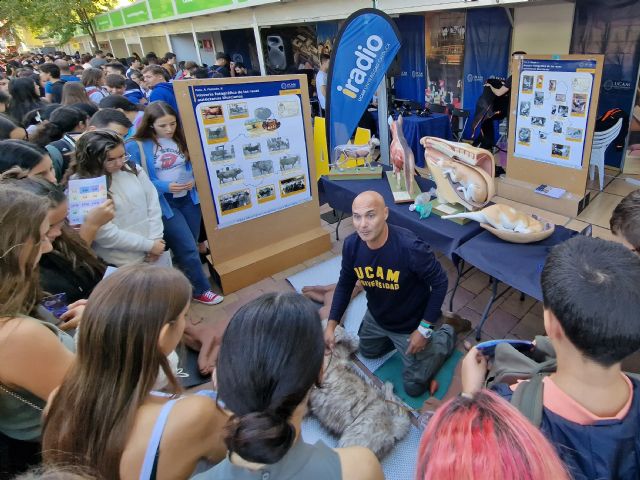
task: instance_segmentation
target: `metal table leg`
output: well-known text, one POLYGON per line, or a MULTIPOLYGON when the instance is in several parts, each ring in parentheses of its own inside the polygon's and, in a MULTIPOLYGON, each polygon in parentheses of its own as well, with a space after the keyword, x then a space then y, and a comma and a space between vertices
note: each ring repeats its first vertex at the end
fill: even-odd
POLYGON ((492 294, 484 310, 479 324, 476 329, 476 340, 480 342, 481 336, 481 332, 482 328, 488 317, 490 309, 494 302, 506 293, 512 287, 507 287, 502 293, 498 294, 497 291, 499 283, 500 283, 498 279, 491 277, 492 281, 492 294))
POLYGON ((340 211, 340 216, 339 216, 337 224, 335 230, 336 237, 336 241, 339 241, 339 227, 341 223, 345 216, 344 212, 340 211))
POLYGON ((460 282, 461 278, 475 267, 471 266, 465 271, 464 270, 465 263, 464 259, 460 259, 460 260, 456 268, 457 270, 457 274, 456 279, 452 293, 449 302, 449 311, 453 312, 453 301, 458 287, 460 282))

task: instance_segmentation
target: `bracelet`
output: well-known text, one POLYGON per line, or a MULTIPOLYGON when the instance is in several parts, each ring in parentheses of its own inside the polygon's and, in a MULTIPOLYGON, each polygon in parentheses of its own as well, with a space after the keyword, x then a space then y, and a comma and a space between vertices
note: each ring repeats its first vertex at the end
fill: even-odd
POLYGON ((432 336, 433 332, 431 325, 424 321, 421 321, 417 329, 417 330, 420 334, 422 336, 426 339, 428 339, 432 336), (429 326, 424 326, 427 325, 429 326))

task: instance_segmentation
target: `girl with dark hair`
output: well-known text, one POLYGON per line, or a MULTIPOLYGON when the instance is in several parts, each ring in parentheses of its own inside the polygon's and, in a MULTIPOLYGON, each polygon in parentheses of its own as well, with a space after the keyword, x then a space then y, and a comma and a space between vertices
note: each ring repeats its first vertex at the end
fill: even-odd
MULTIPOLYGON (((0 113, 5 114, 8 108, 10 101, 11 98, 7 91, 5 91, 0 88, 0 113)), ((1 78, 0 82, 2 82, 1 78)))
POLYGON ((72 106, 62 106, 53 111, 49 117, 49 119, 42 122, 31 135, 30 141, 42 147, 46 148, 52 158, 57 180, 61 180, 70 164, 72 155, 75 149, 76 138, 85 131, 89 118, 87 114, 81 110, 72 106))
POLYGON ((26 77, 24 78, 14 78, 9 85, 9 92, 11 99, 7 113, 18 123, 22 125, 24 115, 30 111, 47 105, 40 97, 38 91, 38 87, 32 78, 26 77))
POLYGON ((0 185, 0 223, 2 230, 0 237, 0 346, 0 451, 0 462, 2 473, 15 474, 39 462, 41 426, 41 418, 46 399, 61 382, 73 360, 73 339, 52 324, 35 318, 37 306, 41 296, 38 281, 38 262, 42 254, 51 251, 52 247, 47 235, 50 225, 47 217, 48 205, 40 197, 20 189, 0 185))
POLYGON ((19 167, 27 171, 28 176, 39 176, 53 183, 56 183, 55 173, 52 161, 46 150, 42 148, 23 140, 2 140, 0 143, 0 174, 14 167, 19 167))
POLYGON ((63 105, 73 105, 79 103, 93 104, 94 103, 90 100, 86 90, 81 82, 67 82, 63 87, 61 103, 63 105))
POLYGON ((5 115, 0 114, 0 140, 11 139, 22 140, 26 140, 27 138, 26 130, 21 126, 17 125, 11 118, 5 115))
POLYGON ((85 87, 86 93, 92 103, 99 104, 100 100, 108 95, 104 88, 103 89, 104 84, 103 71, 97 68, 92 68, 84 70, 82 77, 82 83, 85 87))
POLYGON ((189 478, 199 460, 220 461, 227 452, 220 434, 227 417, 215 404, 213 392, 179 398, 182 392, 165 356, 178 345, 183 332, 191 295, 191 287, 183 274, 176 270, 148 265, 136 265, 119 269, 100 283, 89 297, 78 336, 78 354, 71 370, 50 403, 44 424, 43 441, 44 465, 71 465, 80 463, 96 472, 101 479, 159 479, 189 478), (169 380, 168 395, 152 391, 160 368, 169 380))
POLYGON ((92 178, 106 175, 109 194, 115 205, 115 216, 112 221, 102 226, 97 232, 93 247, 98 256, 110 264, 117 266, 146 261, 156 262, 165 251, 165 243, 162 239, 163 233, 162 215, 156 190, 145 172, 129 159, 124 147, 123 140, 115 133, 105 130, 97 130, 84 133, 76 143, 75 163, 70 167, 72 178, 92 178))
POLYGON ((161 206, 165 240, 172 251, 176 262, 190 280, 193 287, 193 297, 195 301, 209 305, 217 304, 223 301, 223 297, 213 292, 207 278, 204 274, 198 251, 197 242, 200 231, 201 213, 191 165, 183 131, 176 113, 170 105, 165 102, 159 101, 150 103, 146 108, 142 120, 132 140, 126 143, 127 151, 133 160, 144 168, 157 190, 161 206))
MULTIPOLYGON (((48 217, 50 225, 47 235, 53 245, 53 250, 43 255, 39 262, 40 284, 43 291, 50 295, 65 293, 68 304, 87 298, 104 274, 106 266, 88 246, 99 228, 113 218, 113 201, 107 200, 107 204, 93 209, 89 212, 79 234, 67 223, 68 201, 62 188, 45 180, 37 178, 17 178, 13 180, 3 180, 3 184, 9 182, 16 187, 33 193, 49 201, 48 217)), ((62 325, 61 329, 66 329, 67 325, 62 325)))
POLYGON ((302 295, 291 293, 267 293, 237 310, 224 332, 215 376, 220 400, 232 414, 226 426, 224 439, 230 454, 220 465, 195 477, 200 480, 231 479, 257 479, 272 478, 280 480, 299 479, 311 480, 364 479, 371 480, 383 479, 382 469, 372 451, 362 447, 331 449, 320 441, 313 445, 304 443, 300 436, 301 422, 306 410, 309 390, 321 386, 324 354, 323 334, 320 319, 315 306, 302 295))
POLYGON ((28 134, 35 132, 36 128, 44 121, 49 119, 51 113, 61 106, 60 104, 46 104, 46 105, 28 112, 24 115, 22 123, 26 129, 28 134))

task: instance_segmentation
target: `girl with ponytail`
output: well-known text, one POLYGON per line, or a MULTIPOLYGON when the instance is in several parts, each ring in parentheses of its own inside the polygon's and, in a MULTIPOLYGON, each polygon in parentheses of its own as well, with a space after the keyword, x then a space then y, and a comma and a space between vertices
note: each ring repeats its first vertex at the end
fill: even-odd
POLYGON ((228 458, 214 468, 195 477, 200 480, 237 479, 247 480, 271 478, 282 480, 294 479, 317 480, 377 480, 383 478, 381 467, 373 452, 363 447, 331 449, 320 441, 312 445, 304 443, 300 435, 302 419, 305 413, 309 390, 320 387, 324 351, 323 334, 317 308, 302 295, 291 293, 267 293, 243 306, 232 318, 223 336, 215 375, 219 397, 231 415, 226 427, 224 440, 229 451, 228 458))

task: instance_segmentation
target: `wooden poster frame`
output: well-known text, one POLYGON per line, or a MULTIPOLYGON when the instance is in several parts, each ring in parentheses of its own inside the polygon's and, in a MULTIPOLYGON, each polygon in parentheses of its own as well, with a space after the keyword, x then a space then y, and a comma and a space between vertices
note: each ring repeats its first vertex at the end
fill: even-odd
POLYGON ((572 55, 527 55, 518 60, 514 59, 512 66, 512 86, 508 140, 508 156, 506 177, 537 186, 543 184, 564 189, 580 198, 584 197, 585 193, 598 103, 604 59, 603 55, 572 55), (582 159, 582 169, 563 167, 515 156, 516 126, 516 118, 518 114, 518 101, 520 89, 520 77, 522 60, 578 61, 582 60, 595 61, 596 65, 589 106, 589 114, 586 126, 585 140, 582 159))
POLYGON ((215 268, 220 277, 224 293, 228 294, 325 252, 331 248, 329 233, 321 227, 313 146, 313 137, 308 89, 306 75, 293 75, 174 81, 173 86, 183 125, 192 163, 207 235, 215 268), (306 142, 311 199, 303 203, 230 226, 219 228, 208 174, 196 114, 192 104, 191 90, 193 86, 234 85, 293 81, 299 81, 300 89, 286 92, 301 94, 302 112, 306 142))

